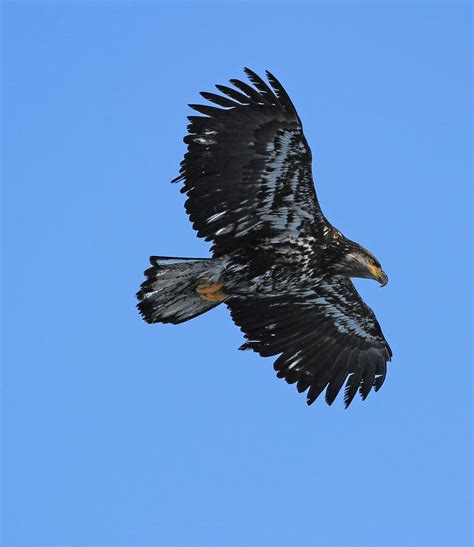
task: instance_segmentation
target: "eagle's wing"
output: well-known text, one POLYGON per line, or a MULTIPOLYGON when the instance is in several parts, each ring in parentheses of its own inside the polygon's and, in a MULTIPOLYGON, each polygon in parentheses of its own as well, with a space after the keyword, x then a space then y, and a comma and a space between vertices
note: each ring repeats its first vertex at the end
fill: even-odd
POLYGON ((376 391, 382 386, 386 373, 386 364, 391 358, 392 352, 383 335, 374 313, 363 301, 350 280, 346 278, 336 278, 329 280, 324 280, 317 286, 313 297, 298 299, 271 297, 241 300, 235 299, 228 301, 233 320, 240 327, 248 341, 240 349, 250 348, 264 356, 280 355, 273 365, 278 375, 289 383, 297 383, 298 392, 302 392, 309 388, 307 395, 307 403, 312 404, 327 386, 325 397, 328 404, 332 403, 347 379, 344 399, 346 407, 350 404, 358 390, 364 400, 374 385, 376 391))
POLYGON ((255 88, 238 80, 230 80, 237 89, 216 85, 225 96, 202 92, 201 96, 219 106, 189 105, 204 116, 189 116, 188 134, 183 141, 189 146, 181 164, 180 175, 173 182, 184 181, 183 193, 187 194, 186 210, 199 236, 214 242, 213 251, 217 257, 247 244, 276 235, 280 237, 292 233, 304 236, 305 228, 311 226, 313 234, 321 232, 327 224, 318 204, 311 174, 311 152, 303 133, 301 122, 289 97, 277 79, 267 72, 271 87, 249 69, 244 69, 255 88))

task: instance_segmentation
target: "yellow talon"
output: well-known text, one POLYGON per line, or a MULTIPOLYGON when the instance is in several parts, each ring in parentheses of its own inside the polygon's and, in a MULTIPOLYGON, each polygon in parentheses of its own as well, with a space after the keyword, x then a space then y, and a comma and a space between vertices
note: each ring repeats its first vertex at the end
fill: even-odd
POLYGON ((222 282, 216 282, 218 283, 205 284, 201 284, 196 287, 196 291, 200 297, 207 301, 214 302, 220 302, 226 299, 229 296, 222 291, 221 290, 225 284, 222 282))

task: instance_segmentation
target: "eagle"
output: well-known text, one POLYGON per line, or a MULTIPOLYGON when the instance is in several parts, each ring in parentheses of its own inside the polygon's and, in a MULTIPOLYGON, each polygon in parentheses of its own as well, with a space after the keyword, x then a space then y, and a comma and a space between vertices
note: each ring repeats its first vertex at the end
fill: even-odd
POLYGON ((350 278, 370 278, 385 286, 388 279, 376 257, 357 243, 347 238, 325 218, 318 202, 312 176, 312 155, 296 110, 286 91, 274 75, 266 71, 267 81, 246 67, 247 82, 231 78, 231 86, 215 85, 219 93, 200 92, 207 104, 189 104, 199 115, 189 116, 188 132, 184 139, 187 148, 178 176, 171 182, 182 183, 181 192, 186 194, 185 209, 198 236, 212 243, 212 258, 179 258, 152 256, 137 296, 139 312, 146 322, 179 324, 223 304, 227 306, 234 322, 242 331, 246 341, 239 349, 251 349, 264 357, 277 356, 273 365, 278 377, 296 385, 298 392, 306 392, 307 405, 311 405, 325 389, 325 401, 331 405, 343 387, 345 408, 349 406, 358 391, 364 401, 372 389, 377 392, 384 382, 392 352, 373 312, 357 292, 350 278))

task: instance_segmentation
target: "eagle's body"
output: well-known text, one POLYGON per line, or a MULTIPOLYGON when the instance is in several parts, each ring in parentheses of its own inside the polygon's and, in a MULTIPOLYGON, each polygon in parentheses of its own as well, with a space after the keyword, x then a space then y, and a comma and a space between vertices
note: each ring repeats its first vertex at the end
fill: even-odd
POLYGON ((376 258, 358 244, 348 239, 328 222, 321 211, 314 188, 311 171, 311 153, 303 133, 301 122, 291 101, 281 85, 271 74, 267 73, 271 87, 250 70, 245 69, 255 88, 237 80, 230 80, 237 89, 216 85, 226 96, 202 93, 205 98, 221 107, 190 105, 204 116, 191 116, 185 141, 188 145, 180 176, 172 182, 184 181, 183 191, 188 197, 185 206, 198 235, 213 242, 211 259, 180 259, 151 257, 152 267, 146 271, 147 278, 138 294, 140 311, 146 321, 179 323, 190 319, 223 302, 229 307, 233 320, 244 331, 247 341, 242 348, 251 348, 263 356, 280 355, 273 367, 290 383, 297 382, 298 391, 309 389, 306 400, 311 404, 327 386, 326 399, 329 405, 346 382, 345 401, 348 406, 357 391, 365 398, 373 386, 378 390, 384 380, 391 351, 370 308, 362 300, 351 282, 350 277, 374 278, 384 285, 388 281, 376 258))

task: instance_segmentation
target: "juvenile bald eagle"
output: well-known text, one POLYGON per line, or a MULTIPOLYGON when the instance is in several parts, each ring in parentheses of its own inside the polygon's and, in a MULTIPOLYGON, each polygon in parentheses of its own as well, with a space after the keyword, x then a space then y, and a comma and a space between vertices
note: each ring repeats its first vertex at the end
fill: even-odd
POLYGON ((230 80, 234 87, 215 86, 222 94, 202 92, 203 98, 216 105, 190 105, 200 116, 189 116, 188 134, 183 140, 188 146, 178 177, 171 182, 183 182, 182 192, 188 196, 184 207, 198 235, 212 242, 212 258, 170 258, 154 256, 138 295, 140 315, 149 323, 182 323, 224 302, 247 340, 240 349, 251 349, 263 356, 279 356, 274 363, 277 376, 297 385, 299 393, 307 390, 307 403, 312 404, 325 388, 326 403, 331 404, 345 383, 344 401, 347 408, 357 392, 365 399, 373 387, 377 391, 385 380, 387 363, 392 354, 373 312, 363 301, 351 281, 352 277, 376 279, 383 287, 388 280, 377 259, 360 245, 348 239, 328 222, 320 208, 314 188, 311 169, 311 152, 303 132, 301 121, 288 95, 278 80, 267 71, 268 84, 250 69, 244 69, 252 85, 239 80, 230 80))

